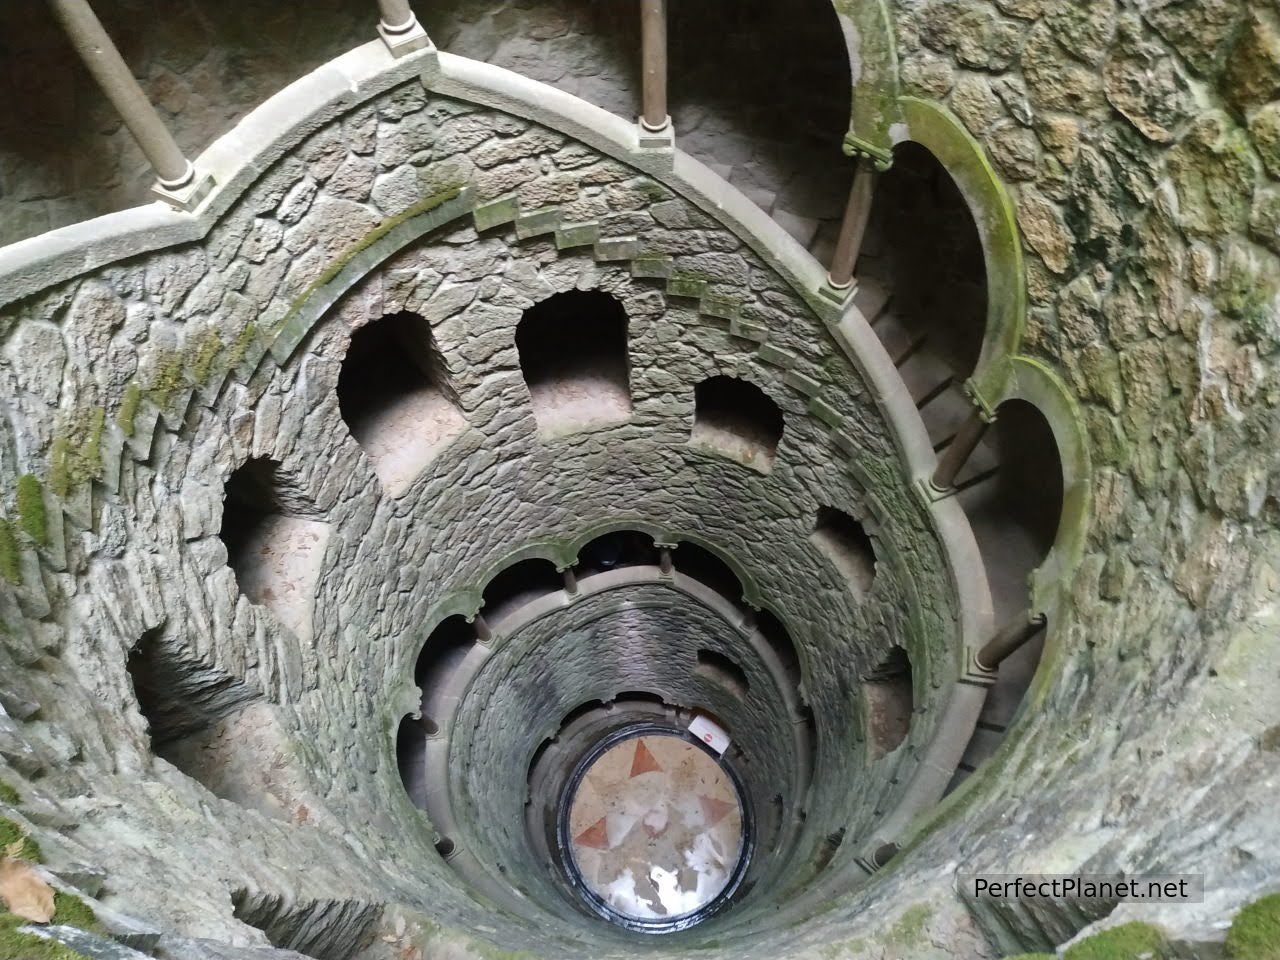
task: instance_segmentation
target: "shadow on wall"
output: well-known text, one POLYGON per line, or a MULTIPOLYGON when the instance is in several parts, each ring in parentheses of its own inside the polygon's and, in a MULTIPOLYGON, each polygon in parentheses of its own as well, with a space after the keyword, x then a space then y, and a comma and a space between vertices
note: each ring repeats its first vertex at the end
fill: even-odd
MULTIPOLYGON (((806 243, 821 220, 839 218, 848 181, 848 166, 839 149, 847 125, 850 79, 844 41, 830 0, 700 0, 670 6, 671 105, 682 148, 714 165, 806 243)), ((94 8, 185 152, 194 157, 263 100, 338 54, 375 39, 376 5, 372 0, 314 0, 304 5, 242 0, 232 4, 201 0, 95 0, 94 8)), ((0 5, 0 97, 10 107, 0 114, 0 244, 145 202, 152 175, 139 151, 66 42, 43 0, 11 0, 0 5)), ((482 60, 546 82, 630 119, 639 106, 639 3, 592 0, 443 0, 418 4, 418 14, 441 49, 482 60)))
MULTIPOLYGON (((312 0, 305 5, 249 0, 223 4, 212 0, 94 0, 94 9, 184 151, 194 157, 262 101, 302 75, 374 35, 376 5, 339 0, 312 0)), ((0 113, 0 243, 6 243, 74 222, 146 202, 152 176, 145 159, 70 47, 44 0, 8 0, 0 5, 0 101, 7 106, 0 113)))

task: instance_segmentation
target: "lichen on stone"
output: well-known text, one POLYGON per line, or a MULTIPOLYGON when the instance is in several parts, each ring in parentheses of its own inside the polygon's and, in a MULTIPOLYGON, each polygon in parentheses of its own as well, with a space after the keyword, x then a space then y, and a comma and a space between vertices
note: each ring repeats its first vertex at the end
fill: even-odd
POLYGON ((136 417, 142 398, 142 388, 136 381, 130 381, 126 386, 120 409, 117 415, 117 424, 126 437, 132 437, 134 432, 134 425, 136 417))
POLYGON ((33 474, 28 473, 19 477, 17 483, 17 508, 20 527, 32 541, 39 545, 45 545, 48 539, 47 516, 42 487, 38 478, 33 474))
POLYGON ((0 518, 0 576, 10 583, 15 585, 22 582, 20 548, 12 524, 7 518, 0 518))

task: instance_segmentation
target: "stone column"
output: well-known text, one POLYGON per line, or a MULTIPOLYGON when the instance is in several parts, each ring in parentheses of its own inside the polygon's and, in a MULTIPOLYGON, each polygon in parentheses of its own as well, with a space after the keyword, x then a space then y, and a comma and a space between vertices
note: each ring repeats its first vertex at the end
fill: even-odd
POLYGON ((380 12, 379 34, 393 55, 398 58, 414 51, 431 47, 432 45, 424 29, 417 20, 407 0, 378 0, 380 12))
POLYGON ((980 410, 975 409, 961 427, 952 441, 946 448, 930 482, 931 486, 936 493, 945 493, 954 487, 956 478, 982 439, 990 424, 989 418, 980 410))
POLYGON ((1008 625, 979 650, 975 657, 978 668, 987 671, 995 671, 1001 662, 1006 659, 1038 633, 1047 624, 1047 618, 1042 614, 1028 615, 1025 620, 1018 620, 1008 625))
POLYGON ((642 113, 640 119, 642 145, 669 145, 673 135, 667 100, 668 74, 666 0, 640 0, 641 6, 643 91, 642 96, 642 113))
POLYGON ((103 27, 87 0, 49 0, 54 13, 61 23, 72 45, 121 117, 157 175, 159 191, 165 199, 179 206, 185 206, 194 201, 181 193, 192 188, 196 180, 194 167, 181 151, 153 105, 149 101, 103 27))
POLYGON ((865 234, 872 204, 875 171, 871 159, 859 156, 835 251, 828 275, 828 285, 836 291, 846 291, 852 286, 855 269, 865 234))

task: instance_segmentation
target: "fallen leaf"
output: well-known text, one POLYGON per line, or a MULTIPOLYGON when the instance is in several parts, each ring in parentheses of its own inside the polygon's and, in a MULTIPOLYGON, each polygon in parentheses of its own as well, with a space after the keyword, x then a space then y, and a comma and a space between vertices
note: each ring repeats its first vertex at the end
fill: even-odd
POLYGON ((55 914, 54 891, 26 862, 6 857, 0 861, 0 899, 10 912, 23 919, 41 924, 48 923, 55 914))

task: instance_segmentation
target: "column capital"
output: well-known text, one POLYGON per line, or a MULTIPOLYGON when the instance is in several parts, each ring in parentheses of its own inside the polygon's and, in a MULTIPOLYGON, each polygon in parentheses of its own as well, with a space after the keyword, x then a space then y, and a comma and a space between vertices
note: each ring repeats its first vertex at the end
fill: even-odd
POLYGON ((853 157, 864 158, 872 162, 877 172, 886 172, 893 164, 893 155, 891 150, 881 147, 861 138, 850 132, 845 135, 842 146, 843 152, 847 155, 853 157))

